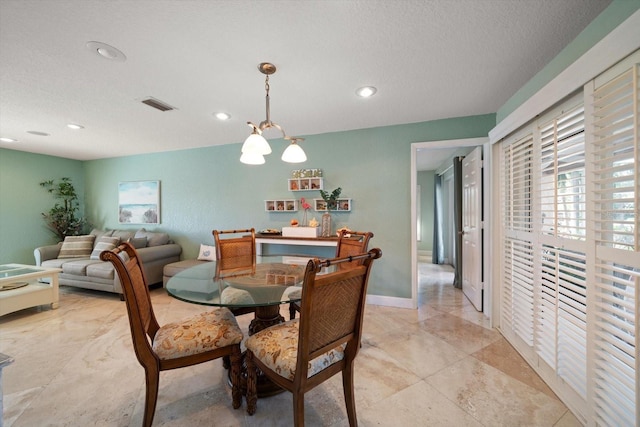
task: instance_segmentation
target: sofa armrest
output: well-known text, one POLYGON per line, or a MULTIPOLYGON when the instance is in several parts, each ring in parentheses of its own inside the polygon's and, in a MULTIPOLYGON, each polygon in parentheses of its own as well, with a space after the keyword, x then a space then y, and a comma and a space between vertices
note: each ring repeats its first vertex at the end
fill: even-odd
POLYGON ((150 262, 167 258, 175 257, 180 255, 182 251, 182 247, 177 244, 166 244, 162 245, 137 249, 138 256, 142 262, 150 262))
POLYGON ((55 245, 50 245, 39 247, 34 250, 34 254, 36 266, 40 266, 42 262, 48 260, 57 258, 61 248, 62 242, 55 245))

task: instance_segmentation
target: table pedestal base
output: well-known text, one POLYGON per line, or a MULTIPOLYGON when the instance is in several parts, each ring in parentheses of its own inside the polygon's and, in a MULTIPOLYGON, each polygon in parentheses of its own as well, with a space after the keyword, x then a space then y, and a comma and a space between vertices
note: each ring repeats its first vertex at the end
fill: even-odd
MULTIPOLYGON (((249 326, 249 335, 252 335, 271 326, 285 322, 284 318, 280 313, 280 305, 271 305, 273 306, 256 307, 255 317, 251 322, 249 326)), ((258 370, 257 381, 257 393, 258 397, 266 397, 275 395, 285 391, 271 381, 258 370)), ((242 356, 241 381, 241 388, 243 395, 246 395, 247 385, 247 370, 245 362, 244 352, 242 356)), ((225 363, 225 368, 229 365, 225 363)))
POLYGON ((248 329, 250 336, 262 330, 277 324, 284 322, 284 317, 280 315, 280 305, 271 305, 273 306, 256 307, 255 318, 251 322, 248 329))

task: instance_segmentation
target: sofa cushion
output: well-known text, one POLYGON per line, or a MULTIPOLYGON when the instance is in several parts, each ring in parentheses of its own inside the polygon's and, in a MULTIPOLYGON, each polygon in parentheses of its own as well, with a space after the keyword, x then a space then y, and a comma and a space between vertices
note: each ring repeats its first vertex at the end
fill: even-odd
POLYGON ((90 259, 95 260, 100 260, 100 256, 101 252, 106 250, 108 251, 112 250, 120 243, 120 239, 117 237, 108 237, 104 236, 98 238, 93 250, 90 256, 90 259))
POLYGON ((147 247, 147 238, 145 237, 133 237, 135 238, 130 238, 126 241, 129 243, 136 249, 147 247))
POLYGON ((136 238, 147 237, 147 246, 150 247, 156 246, 165 245, 169 243, 169 236, 167 233, 155 232, 146 231, 145 229, 141 229, 136 232, 134 237, 136 238))
POLYGON ((202 244, 200 246, 199 256, 198 254, 197 260, 211 261, 215 261, 216 257, 215 246, 211 246, 202 244))
POLYGON ((106 279, 114 279, 115 275, 115 271, 112 262, 101 262, 98 263, 87 265, 86 270, 86 276, 99 278, 106 279))
POLYGON ((80 276, 86 276, 87 266, 98 263, 103 263, 103 261, 96 260, 92 260, 88 258, 71 260, 70 260, 61 265, 62 273, 80 276))
POLYGON ((113 230, 106 230, 96 229, 92 229, 90 233, 89 234, 96 236, 96 242, 101 237, 111 237, 113 232, 113 230))
POLYGON ((58 258, 68 259, 69 258, 85 258, 89 257, 93 248, 93 244, 95 239, 95 235, 86 235, 82 236, 66 236, 59 252, 58 258))
POLYGON ((70 259, 65 259, 53 258, 55 259, 51 259, 43 261, 42 261, 40 266, 44 268, 62 268, 63 264, 70 261, 70 259))
POLYGON ((189 260, 185 260, 168 264, 165 265, 163 269, 163 275, 166 277, 172 277, 177 274, 186 269, 206 262, 208 261, 203 261, 191 259, 189 260))
POLYGON ((111 237, 119 237, 121 241, 125 242, 126 241, 130 238, 134 238, 136 231, 132 230, 113 230, 111 237))

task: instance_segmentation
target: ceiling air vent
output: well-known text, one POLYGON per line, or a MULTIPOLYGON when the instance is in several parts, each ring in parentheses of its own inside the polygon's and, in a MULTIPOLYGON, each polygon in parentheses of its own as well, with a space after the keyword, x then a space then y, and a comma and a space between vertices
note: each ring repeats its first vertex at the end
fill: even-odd
POLYGON ((151 97, 148 98, 141 101, 142 103, 161 111, 170 111, 175 109, 175 108, 163 102, 151 97))

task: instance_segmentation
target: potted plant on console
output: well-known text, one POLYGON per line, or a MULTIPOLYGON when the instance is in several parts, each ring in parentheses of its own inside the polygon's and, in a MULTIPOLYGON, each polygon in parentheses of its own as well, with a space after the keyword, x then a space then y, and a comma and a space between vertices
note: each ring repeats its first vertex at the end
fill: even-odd
POLYGON ((329 193, 323 190, 319 190, 322 197, 326 204, 327 211, 322 216, 322 222, 321 233, 322 237, 327 237, 331 236, 331 227, 332 229, 331 220, 331 216, 329 211, 338 209, 337 208, 338 199, 341 193, 341 186, 329 193))

